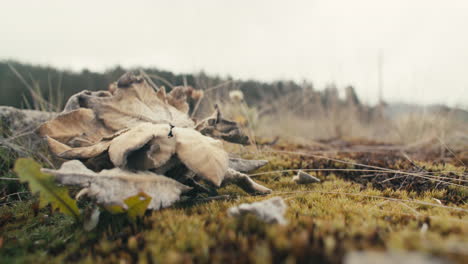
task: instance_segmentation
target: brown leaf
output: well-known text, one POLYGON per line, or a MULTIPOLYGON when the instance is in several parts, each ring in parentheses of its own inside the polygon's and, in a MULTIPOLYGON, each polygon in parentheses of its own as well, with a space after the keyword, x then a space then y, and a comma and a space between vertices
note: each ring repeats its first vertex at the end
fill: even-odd
POLYGON ((38 131, 41 136, 47 136, 71 147, 83 147, 92 145, 100 141, 103 137, 112 135, 114 131, 104 127, 96 117, 94 113, 91 109, 79 108, 79 109, 60 115, 54 119, 47 122, 38 128, 38 131))
POLYGON ((101 141, 93 145, 82 147, 72 148, 50 137, 45 137, 49 145, 50 150, 56 155, 61 158, 68 159, 88 159, 99 155, 108 150, 111 142, 110 140, 101 141))
POLYGON ((191 94, 193 89, 192 87, 188 86, 178 86, 173 88, 169 94, 167 94, 167 102, 171 105, 173 106, 180 111, 184 113, 188 113, 189 109, 189 106, 187 102, 187 95, 191 94))
POLYGON ((132 83, 125 87, 118 87, 111 97, 104 97, 100 98, 96 97, 89 98, 88 106, 93 109, 98 117, 103 121, 105 125, 111 129, 116 130, 133 127, 143 122, 147 122, 155 124, 171 124, 175 126, 186 127, 194 127, 193 121, 189 118, 187 114, 180 111, 171 105, 161 100, 162 93, 158 95, 151 85, 145 80, 142 81, 132 83))

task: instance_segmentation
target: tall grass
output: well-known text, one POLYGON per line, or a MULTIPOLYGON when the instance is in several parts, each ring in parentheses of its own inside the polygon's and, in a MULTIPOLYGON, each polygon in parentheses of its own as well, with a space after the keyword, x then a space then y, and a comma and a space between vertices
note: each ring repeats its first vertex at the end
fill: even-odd
POLYGON ((327 89, 323 91, 316 91, 305 85, 300 92, 280 95, 273 99, 269 96, 265 96, 263 100, 252 103, 240 102, 229 98, 229 92, 240 88, 234 80, 227 83, 206 83, 202 75, 200 79, 196 79, 200 89, 207 91, 201 109, 197 114, 202 116, 208 114, 216 103, 220 105, 225 115, 243 124, 245 128, 257 137, 268 138, 272 139, 278 137, 289 142, 316 144, 330 147, 343 141, 356 141, 398 145, 404 148, 415 148, 440 153, 441 156, 458 154, 468 156, 468 122, 455 112, 460 110, 453 109, 446 111, 425 111, 409 112, 392 116, 388 115, 384 104, 370 106, 353 102, 348 98, 333 97, 334 89, 327 89))
POLYGON ((30 80, 29 81, 25 78, 23 74, 18 71, 12 64, 7 64, 11 70, 26 87, 30 94, 31 100, 29 100, 23 93, 23 98, 26 108, 31 109, 43 111, 53 112, 57 112, 61 111, 64 104, 64 94, 61 87, 62 78, 60 74, 59 80, 55 88, 49 74, 48 79, 48 88, 46 89, 40 86, 38 81, 37 81, 30 75, 30 80))

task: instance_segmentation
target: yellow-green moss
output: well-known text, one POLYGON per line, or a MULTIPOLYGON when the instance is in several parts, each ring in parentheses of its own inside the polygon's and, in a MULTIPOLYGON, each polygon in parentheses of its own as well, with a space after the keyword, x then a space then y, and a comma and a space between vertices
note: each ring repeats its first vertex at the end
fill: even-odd
MULTIPOLYGON (((2 225, 3 246, 0 250, 3 260, 10 262, 30 261, 48 263, 74 262, 89 263, 115 263, 119 261, 145 263, 188 263, 192 262, 205 263, 286 263, 319 261, 339 264, 345 253, 354 250, 406 250, 426 252, 434 255, 447 257, 459 263, 466 261, 466 250, 468 243, 468 203, 452 202, 445 197, 450 190, 442 189, 419 191, 374 188, 371 183, 361 184, 350 181, 332 173, 315 173, 323 182, 309 185, 298 185, 290 181, 294 172, 261 175, 254 178, 275 191, 269 196, 249 196, 233 185, 220 190, 221 194, 239 195, 235 200, 219 200, 196 204, 179 204, 171 208, 149 213, 144 219, 133 225, 117 217, 103 217, 97 231, 86 233, 71 223, 70 219, 57 214, 50 216, 53 222, 46 224, 40 220, 46 212, 42 211, 33 216, 30 202, 19 202, 13 207, 1 207, 0 218, 10 217, 2 225), (237 219, 228 217, 226 212, 229 207, 242 203, 262 200, 273 196, 283 196, 288 206, 286 217, 290 224, 283 226, 265 224, 252 217, 237 219), (35 245, 39 239, 47 243, 35 245), (456 207, 462 210, 457 210, 447 207, 456 207)), ((253 158, 267 158, 271 163, 259 171, 299 168, 306 166, 309 160, 292 155, 243 152, 241 156, 253 158)), ((344 168, 349 165, 333 164, 344 168)))

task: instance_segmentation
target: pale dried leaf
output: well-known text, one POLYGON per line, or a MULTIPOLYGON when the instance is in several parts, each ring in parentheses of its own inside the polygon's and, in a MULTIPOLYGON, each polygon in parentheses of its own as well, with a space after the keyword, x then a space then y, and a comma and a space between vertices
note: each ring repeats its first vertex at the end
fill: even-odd
POLYGON ((141 166, 136 166, 138 169, 143 170, 155 168, 159 167, 168 161, 175 152, 176 142, 174 138, 169 136, 171 130, 170 125, 162 124, 157 125, 149 123, 143 123, 131 129, 126 132, 113 139, 109 148, 109 156, 113 164, 118 167, 127 167, 129 160, 129 155, 134 155, 134 162, 137 162, 141 166), (148 144, 147 148, 143 147, 148 144))
POLYGON ((84 90, 80 92, 71 96, 68 100, 64 108, 63 113, 69 112, 80 108, 88 108, 87 104, 85 99, 89 97, 108 97, 112 95, 109 91, 92 91, 84 90))
POLYGON ((191 93, 193 89, 192 87, 186 86, 178 86, 173 88, 169 94, 167 94, 167 102, 171 105, 173 106, 180 111, 184 113, 188 113, 189 109, 189 106, 187 102, 187 95, 191 93))
POLYGON ((93 145, 84 147, 80 147, 72 148, 50 137, 46 137, 47 142, 51 151, 57 156, 61 158, 68 159, 88 159, 99 155, 108 150, 111 142, 110 140, 101 141, 93 145))
POLYGON ((269 162, 266 160, 248 160, 237 158, 229 158, 229 168, 230 168, 236 171, 243 172, 247 172, 252 171, 258 169, 263 166, 264 166, 269 162))
POLYGON ((163 86, 161 86, 157 92, 156 94, 157 96, 162 102, 167 104, 167 100, 166 96, 167 96, 165 87, 163 86))
POLYGON ((114 131, 110 130, 103 126, 101 122, 96 117, 94 113, 91 109, 80 108, 67 113, 62 114, 40 126, 38 130, 39 134, 44 137, 47 136, 71 147, 80 147, 89 146, 101 141, 102 138, 114 134, 114 131))
POLYGON ((219 187, 228 168, 229 159, 227 153, 224 151, 222 142, 203 135, 192 129, 176 127, 172 130, 177 142, 176 152, 181 161, 190 169, 207 180, 219 187))
POLYGON ((141 192, 145 193, 152 197, 151 202, 147 208, 156 210, 170 206, 179 199, 181 194, 192 189, 172 179, 149 172, 140 172, 136 173, 116 168, 109 170, 104 170, 98 173, 92 171, 87 168, 78 160, 73 160, 64 163, 59 170, 43 169, 44 172, 54 175, 59 182, 66 185, 76 185, 87 188, 86 194, 91 197, 95 198, 98 203, 104 205, 117 205, 125 207, 124 200, 141 192))
POLYGON ((89 98, 87 105, 95 111, 97 116, 104 122, 106 126, 114 130, 119 130, 125 128, 130 128, 143 122, 147 122, 155 124, 171 124, 175 126, 186 127, 194 127, 193 121, 189 118, 187 114, 180 111, 174 107, 160 99, 161 94, 158 95, 156 91, 151 87, 145 79, 140 82, 132 83, 125 87, 118 87, 111 97, 107 97, 99 98, 95 97, 89 98))

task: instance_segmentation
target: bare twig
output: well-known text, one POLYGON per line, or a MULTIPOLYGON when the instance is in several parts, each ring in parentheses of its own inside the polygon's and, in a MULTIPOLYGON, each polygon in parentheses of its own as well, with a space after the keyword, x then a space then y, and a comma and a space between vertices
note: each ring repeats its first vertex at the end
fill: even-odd
POLYGON ((0 180, 8 180, 15 181, 19 181, 19 179, 17 178, 1 177, 0 176, 0 180))

